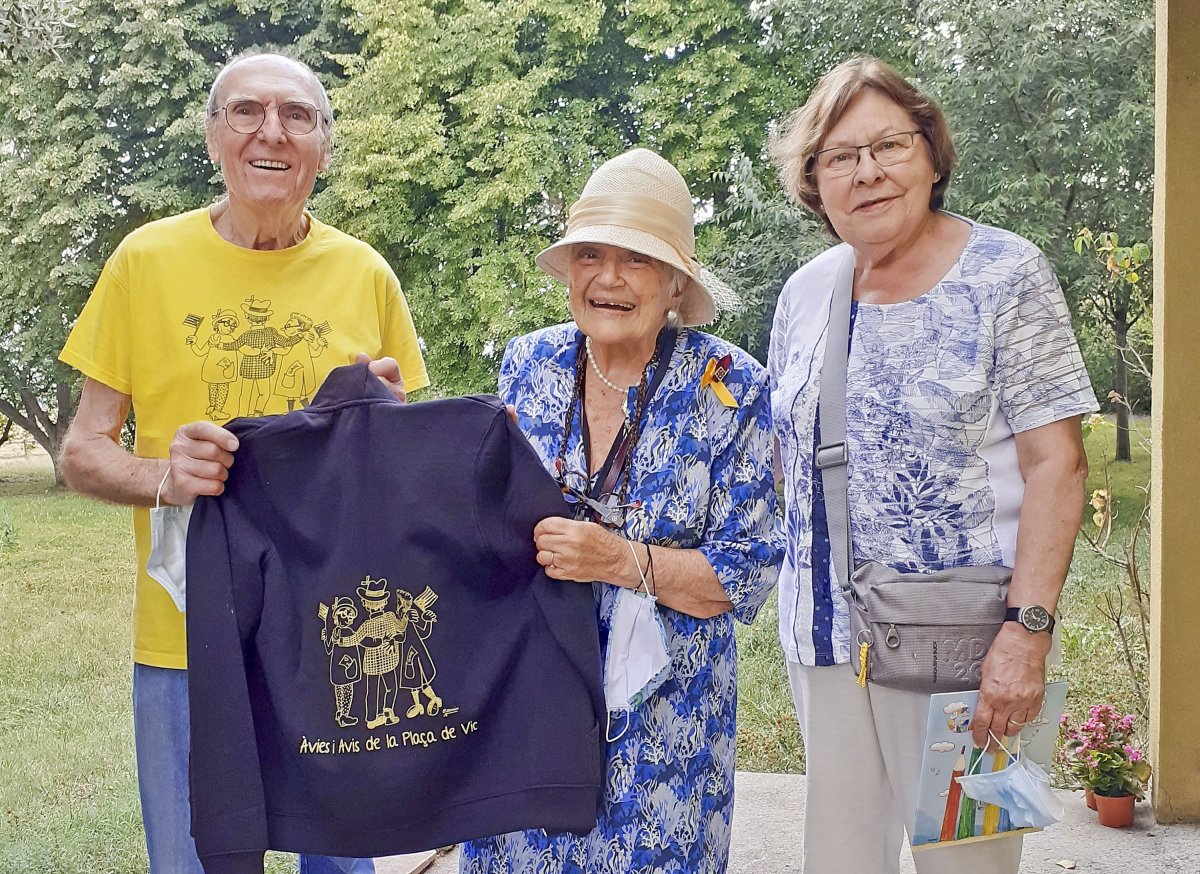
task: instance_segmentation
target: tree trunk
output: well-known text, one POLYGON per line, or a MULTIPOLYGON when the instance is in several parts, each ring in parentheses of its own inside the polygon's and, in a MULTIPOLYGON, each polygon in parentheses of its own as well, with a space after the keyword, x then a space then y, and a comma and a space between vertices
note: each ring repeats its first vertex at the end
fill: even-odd
POLYGON ((69 424, 73 416, 75 403, 71 385, 67 383, 59 383, 56 387, 56 418, 51 419, 51 411, 45 407, 29 388, 20 388, 21 406, 16 406, 0 398, 0 413, 27 432, 49 455, 53 464, 56 485, 64 485, 58 465, 59 454, 69 424))
POLYGON ((1114 391, 1120 396, 1116 403, 1116 441, 1114 461, 1131 461, 1130 430, 1130 408, 1128 396, 1129 382, 1128 365, 1126 359, 1127 338, 1129 327, 1122 318, 1115 326, 1116 353, 1114 363, 1114 391))

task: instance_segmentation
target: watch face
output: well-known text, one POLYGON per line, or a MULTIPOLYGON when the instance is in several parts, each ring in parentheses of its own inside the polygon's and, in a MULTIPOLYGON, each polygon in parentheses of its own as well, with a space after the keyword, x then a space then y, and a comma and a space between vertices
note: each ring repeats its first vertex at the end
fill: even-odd
POLYGON ((1050 624, 1050 617, 1048 611, 1041 606, 1033 605, 1022 609, 1020 618, 1021 624, 1031 632, 1037 632, 1046 630, 1050 624))

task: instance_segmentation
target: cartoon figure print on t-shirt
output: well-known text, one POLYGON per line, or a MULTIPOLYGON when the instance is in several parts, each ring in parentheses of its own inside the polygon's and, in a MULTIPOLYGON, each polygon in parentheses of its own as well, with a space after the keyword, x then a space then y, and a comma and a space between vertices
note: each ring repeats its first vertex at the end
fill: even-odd
POLYGON ((330 605, 319 603, 317 613, 323 624, 321 633, 326 652, 330 657, 330 681, 334 688, 335 722, 344 729, 359 722, 351 713, 356 687, 361 679, 364 720, 367 729, 395 725, 400 721, 396 708, 408 704, 404 715, 410 719, 422 716, 450 716, 459 708, 447 708, 432 687, 437 670, 426 643, 432 632, 438 616, 430 609, 438 596, 428 585, 418 596, 401 589, 396 592, 396 609, 389 609, 391 595, 386 578, 374 579, 368 574, 357 587, 356 593, 366 615, 356 629, 352 627, 359 614, 350 597, 336 597, 330 605), (411 705, 404 699, 396 705, 401 689, 409 694, 411 705))
POLYGON ((327 321, 317 324, 306 314, 292 311, 280 329, 269 323, 274 316, 270 300, 250 296, 239 305, 245 320, 245 329, 237 333, 242 324, 233 309, 219 309, 211 316, 211 328, 206 338, 197 341, 205 317, 189 312, 181 323, 192 330, 184 341, 196 356, 202 358, 201 377, 208 386, 207 417, 216 423, 238 416, 260 416, 267 412, 282 412, 282 401, 286 400, 287 411, 307 406, 317 387, 315 361, 329 345, 325 337, 331 330, 327 321), (279 398, 278 410, 268 408, 274 398, 279 398))

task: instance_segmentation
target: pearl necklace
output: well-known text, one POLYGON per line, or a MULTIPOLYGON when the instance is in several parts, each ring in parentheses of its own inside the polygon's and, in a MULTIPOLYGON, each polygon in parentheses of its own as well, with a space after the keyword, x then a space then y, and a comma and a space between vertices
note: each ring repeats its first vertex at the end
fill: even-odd
POLYGON ((627 394, 630 387, 621 387, 610 381, 600 369, 593 354, 591 338, 588 335, 585 339, 585 351, 590 364, 594 372, 604 385, 618 393, 627 394))

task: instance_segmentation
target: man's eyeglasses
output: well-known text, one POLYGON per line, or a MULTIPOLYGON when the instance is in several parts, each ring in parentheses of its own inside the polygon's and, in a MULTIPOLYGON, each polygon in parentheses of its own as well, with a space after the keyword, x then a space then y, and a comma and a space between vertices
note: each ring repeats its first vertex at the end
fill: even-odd
POLYGON ((890 134, 867 144, 829 148, 817 152, 813 155, 816 166, 823 172, 832 177, 848 175, 854 171, 858 165, 862 149, 869 149, 873 160, 881 166, 889 166, 905 162, 912 157, 915 137, 922 132, 918 130, 890 134))
MULTIPOLYGON (((264 124, 267 116, 267 107, 255 100, 245 99, 231 102, 213 111, 213 117, 223 111, 230 128, 236 132, 246 134, 256 133, 264 124)), ((279 105, 276 111, 281 125, 288 133, 299 136, 310 134, 315 128, 321 115, 316 106, 302 101, 290 101, 279 105)))

